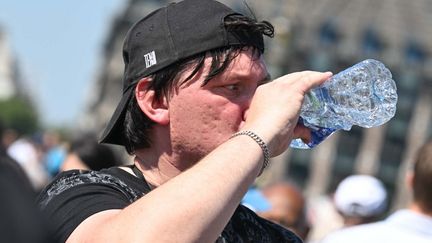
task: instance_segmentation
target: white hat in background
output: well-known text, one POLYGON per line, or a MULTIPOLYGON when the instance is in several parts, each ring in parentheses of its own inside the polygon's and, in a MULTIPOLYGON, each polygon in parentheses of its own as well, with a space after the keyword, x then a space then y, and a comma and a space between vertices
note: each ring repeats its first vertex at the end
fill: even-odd
POLYGON ((385 211, 387 203, 387 192, 382 182, 376 178, 368 175, 351 175, 341 181, 335 192, 334 199, 336 208, 343 214, 347 216, 355 216, 366 217, 377 216, 385 211))

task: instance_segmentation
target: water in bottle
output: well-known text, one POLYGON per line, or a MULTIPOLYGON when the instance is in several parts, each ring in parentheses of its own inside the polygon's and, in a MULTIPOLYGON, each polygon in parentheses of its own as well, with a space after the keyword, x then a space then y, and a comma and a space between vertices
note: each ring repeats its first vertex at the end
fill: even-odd
POLYGON ((337 130, 343 129, 349 131, 353 125, 368 128, 378 126, 383 124, 389 120, 395 115, 397 99, 396 86, 391 73, 381 62, 371 59, 367 59, 333 76, 322 85, 306 94, 304 102, 301 109, 299 122, 311 129, 311 141, 305 143, 300 139, 296 139, 292 141, 290 146, 296 148, 312 148, 321 142, 337 130))

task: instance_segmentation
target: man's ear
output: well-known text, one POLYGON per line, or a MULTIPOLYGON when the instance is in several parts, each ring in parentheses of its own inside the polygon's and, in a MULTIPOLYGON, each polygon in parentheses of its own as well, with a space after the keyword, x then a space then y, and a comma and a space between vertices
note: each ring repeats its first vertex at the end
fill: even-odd
POLYGON ((152 80, 148 76, 140 80, 137 84, 135 90, 135 95, 137 103, 140 108, 150 119, 158 124, 165 125, 169 124, 169 116, 168 103, 166 97, 162 97, 160 100, 156 99, 155 92, 153 89, 148 90, 147 88, 152 80))

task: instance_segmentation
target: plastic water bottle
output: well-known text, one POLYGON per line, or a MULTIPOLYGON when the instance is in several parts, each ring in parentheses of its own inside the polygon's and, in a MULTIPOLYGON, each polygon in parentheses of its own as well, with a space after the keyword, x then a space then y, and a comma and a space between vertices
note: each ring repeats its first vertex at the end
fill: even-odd
POLYGON ((306 94, 304 102, 301 109, 299 122, 311 129, 311 141, 306 144, 300 139, 296 139, 291 142, 290 147, 307 149, 315 146, 321 142, 334 132, 341 129, 348 131, 354 125, 367 128, 378 126, 383 124, 388 121, 395 115, 397 99, 397 89, 391 73, 381 62, 371 59, 367 59, 333 76, 322 85, 306 94))

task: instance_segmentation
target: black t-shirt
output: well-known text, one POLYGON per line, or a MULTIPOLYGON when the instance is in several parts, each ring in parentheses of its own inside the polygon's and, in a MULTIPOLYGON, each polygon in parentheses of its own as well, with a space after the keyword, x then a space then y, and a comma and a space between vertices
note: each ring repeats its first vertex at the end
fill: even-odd
MULTIPOLYGON (((146 184, 142 180, 119 168, 113 167, 99 171, 83 171, 75 170, 64 172, 58 175, 51 184, 47 186, 39 196, 37 201, 42 210, 56 225, 56 237, 62 242, 66 241, 69 236, 78 225, 88 217, 98 212, 110 209, 122 209, 129 205, 150 191, 146 184)), ((276 224, 261 218, 244 206, 240 205, 235 212, 222 233, 218 242, 255 242, 259 243, 282 242, 302 242, 299 238, 290 231, 276 224)))

